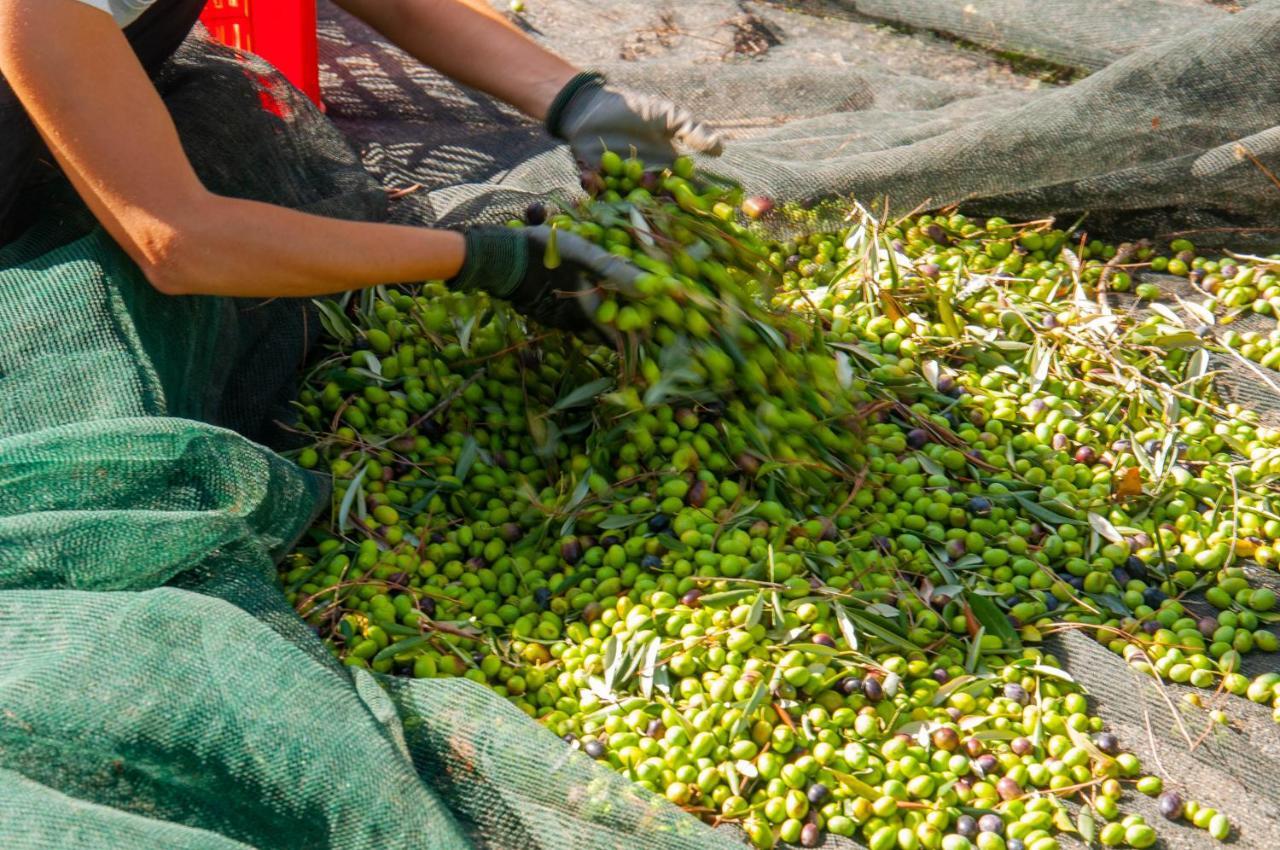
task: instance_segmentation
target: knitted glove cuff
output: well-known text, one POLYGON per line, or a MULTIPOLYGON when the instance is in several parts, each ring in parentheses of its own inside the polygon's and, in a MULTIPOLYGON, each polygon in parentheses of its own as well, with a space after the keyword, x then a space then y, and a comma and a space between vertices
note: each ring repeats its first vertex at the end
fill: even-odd
POLYGON ((561 125, 571 103, 580 92, 602 88, 605 84, 605 78, 602 74, 592 71, 584 71, 577 74, 561 89, 552 102, 547 113, 545 125, 549 133, 555 138, 565 139, 561 125))
POLYGON ((502 226, 469 228, 464 234, 466 249, 463 265, 458 274, 448 282, 451 288, 461 292, 483 289, 500 298, 508 298, 524 277, 528 266, 528 247, 525 239, 519 230, 502 226))

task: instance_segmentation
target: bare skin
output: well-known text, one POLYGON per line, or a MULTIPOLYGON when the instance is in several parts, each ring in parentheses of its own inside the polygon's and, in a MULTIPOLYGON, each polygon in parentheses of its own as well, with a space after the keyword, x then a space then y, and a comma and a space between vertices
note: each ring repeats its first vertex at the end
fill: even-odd
MULTIPOLYGON (((112 17, 75 0, 0 0, 0 72, 14 89, 52 153, 96 217, 159 290, 168 294, 273 297, 315 296, 386 283, 451 278, 464 260, 464 238, 457 232, 328 219, 266 204, 214 195, 202 186, 185 154, 166 108, 112 17)), ((339 0, 339 4, 398 42, 409 54, 466 84, 492 94, 536 118, 543 118, 554 96, 577 69, 532 42, 500 18, 460 0, 339 0), (503 55, 501 68, 490 58, 503 55)))

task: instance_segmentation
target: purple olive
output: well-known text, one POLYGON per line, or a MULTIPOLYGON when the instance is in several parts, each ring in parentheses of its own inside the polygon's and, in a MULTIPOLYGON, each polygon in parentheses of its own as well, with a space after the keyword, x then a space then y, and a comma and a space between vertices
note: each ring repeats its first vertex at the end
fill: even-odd
POLYGON ((1167 819, 1172 821, 1177 820, 1182 817, 1184 810, 1183 800, 1176 791, 1169 790, 1164 792, 1159 795, 1158 802, 1159 809, 1162 815, 1167 819))
POLYGON ((996 784, 996 789, 1002 800, 1008 801, 1016 798, 1022 796, 1022 788, 1017 781, 1007 776, 1000 779, 996 784))
POLYGON ((1023 686, 1017 683, 1007 683, 1004 688, 1003 694, 1005 698, 1024 706, 1030 702, 1030 696, 1023 686))

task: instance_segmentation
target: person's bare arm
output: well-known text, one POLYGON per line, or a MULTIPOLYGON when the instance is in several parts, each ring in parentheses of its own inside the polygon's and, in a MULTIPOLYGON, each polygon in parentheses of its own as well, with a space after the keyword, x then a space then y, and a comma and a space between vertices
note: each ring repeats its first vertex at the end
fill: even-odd
POLYGON ((484 0, 334 0, 340 6, 367 23, 418 60, 457 81, 497 97, 541 121, 558 92, 579 71, 573 65, 538 45, 485 4, 484 0))
POLYGON ((112 17, 75 0, 0 0, 0 72, 15 90, 53 154, 100 222, 141 268, 155 287, 165 293, 272 297, 320 295, 377 284, 450 278, 462 267, 464 237, 453 232, 328 219, 266 204, 217 196, 203 188, 185 154, 167 110, 112 17))

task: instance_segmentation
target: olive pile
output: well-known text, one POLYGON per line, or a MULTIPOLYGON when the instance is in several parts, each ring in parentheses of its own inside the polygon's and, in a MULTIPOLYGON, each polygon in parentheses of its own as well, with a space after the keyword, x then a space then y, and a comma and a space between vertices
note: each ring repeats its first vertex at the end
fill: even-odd
MULTIPOLYGON (((1189 240, 1179 239, 1170 244, 1171 257, 1153 256, 1149 264, 1154 270, 1186 277, 1191 285, 1208 296, 1203 304, 1206 310, 1222 314, 1221 324, 1228 325, 1240 317, 1254 315, 1280 318, 1280 255, 1267 256, 1233 255, 1214 258, 1198 255, 1189 240)), ((1248 330, 1242 333, 1229 328, 1217 338, 1220 344, 1265 367, 1280 370, 1280 331, 1273 329, 1268 332, 1248 330)))
POLYGON ((863 212, 843 231, 770 241, 744 221, 769 212, 769 203, 696 183, 685 161, 662 174, 614 157, 588 183, 595 196, 573 209, 530 212, 630 258, 649 272, 636 293, 607 293, 595 318, 618 344, 611 348, 530 327, 502 305, 436 285, 388 293, 350 315, 328 304, 324 319, 336 345, 299 400, 314 441, 297 459, 334 475, 333 512, 281 569, 287 596, 346 663, 417 678, 466 677, 491 688, 582 751, 704 819, 739 823, 755 846, 816 845, 824 832, 857 837, 875 850, 1054 850, 1060 832, 1078 832, 1107 846, 1151 847, 1156 829, 1121 808, 1128 789, 1160 796, 1161 813, 1227 836, 1226 816, 1165 790, 1095 717, 1079 687, 1037 643, 1053 631, 1083 629, 1147 673, 1276 705, 1280 673, 1251 680, 1238 672, 1243 653, 1274 650, 1275 594, 1250 582, 1244 560, 1273 565, 1280 556, 1280 433, 1214 396, 1199 322, 1167 310, 1143 318, 1110 313, 1095 291, 1132 288, 1135 263, 1178 268, 1146 247, 1110 246, 1040 224, 930 214, 884 225, 863 212))

